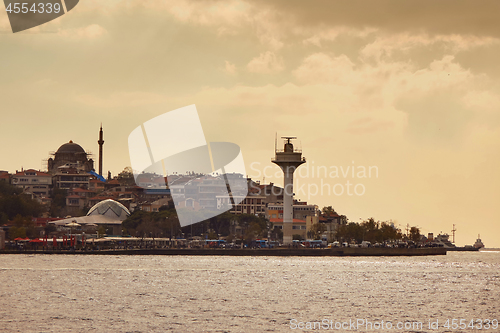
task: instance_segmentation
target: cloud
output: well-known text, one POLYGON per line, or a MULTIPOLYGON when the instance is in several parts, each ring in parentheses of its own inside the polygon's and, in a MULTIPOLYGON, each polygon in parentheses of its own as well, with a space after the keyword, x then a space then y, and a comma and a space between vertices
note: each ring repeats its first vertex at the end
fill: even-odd
POLYGON ((316 53, 306 57, 298 68, 292 72, 299 82, 314 84, 323 83, 333 83, 352 82, 353 78, 354 63, 345 55, 341 55, 336 57, 333 57, 324 53, 316 53))
POLYGON ((479 112, 496 113, 500 108, 500 95, 494 91, 488 90, 471 90, 466 92, 462 99, 466 106, 469 108, 477 110, 479 112))
POLYGON ((11 33, 12 31, 8 17, 7 12, 3 10, 0 10, 0 32, 7 32, 11 33))
POLYGON ((168 99, 163 95, 149 92, 137 91, 124 91, 122 92, 118 92, 112 93, 106 96, 100 96, 96 94, 81 94, 75 95, 73 100, 81 104, 95 108, 107 108, 142 107, 158 104, 164 104, 168 99))
POLYGON ((354 28, 346 26, 339 26, 331 28, 331 27, 326 26, 322 28, 308 29, 304 29, 303 34, 311 35, 302 41, 305 45, 310 44, 320 47, 322 46, 323 42, 331 42, 336 40, 340 36, 345 36, 351 38, 365 38, 372 34, 376 33, 378 29, 368 27, 361 29, 354 28))
POLYGON ((346 1, 314 0, 314 5, 304 6, 303 0, 276 0, 272 1, 260 0, 253 0, 252 4, 257 7, 269 9, 289 17, 295 21, 297 25, 304 27, 347 26, 355 29, 374 28, 391 33, 397 33, 404 31, 415 33, 423 31, 432 34, 467 34, 500 37, 500 31, 497 24, 500 10, 500 2, 493 0, 483 0, 480 6, 475 0, 442 0, 438 2, 423 2, 419 0, 409 0, 405 1, 393 0, 375 0, 371 1, 359 0, 346 1))
POLYGON ((253 58, 247 65, 248 71, 258 73, 273 73, 281 71, 285 68, 282 57, 278 56, 273 52, 269 51, 260 54, 258 57, 253 58))
POLYGON ((78 28, 74 29, 63 29, 59 30, 58 35, 64 37, 80 39, 93 39, 98 38, 102 36, 107 33, 106 29, 102 28, 99 24, 92 24, 85 27, 78 28))
POLYGON ((227 74, 231 75, 235 75, 237 72, 235 64, 231 63, 230 62, 226 60, 225 62, 225 66, 224 70, 227 74))
POLYGON ((217 26, 228 25, 236 27, 243 21, 248 21, 248 4, 243 1, 209 1, 205 2, 180 0, 175 2, 165 1, 161 2, 155 1, 147 1, 144 6, 147 8, 159 9, 158 8, 164 9, 171 13, 175 18, 181 21, 193 23, 204 26, 217 26))
POLYGON ((282 28, 284 24, 290 26, 285 17, 278 12, 268 9, 268 7, 257 6, 253 3, 249 1, 227 1, 223 0, 211 1, 195 1, 191 0, 165 1, 152 0, 148 1, 138 1, 133 4, 156 12, 160 11, 168 13, 176 20, 185 24, 210 28, 214 30, 218 36, 222 37, 227 36, 242 36, 248 34, 249 30, 259 40, 261 44, 272 50, 277 50, 284 46, 283 40, 287 30, 282 28))
POLYGON ((394 121, 386 120, 380 120, 374 119, 370 117, 363 118, 357 119, 350 123, 346 131, 350 133, 355 134, 371 133, 379 131, 385 131, 389 129, 395 125, 394 121))
POLYGON ((385 58, 390 59, 394 57, 395 53, 403 54, 407 56, 410 52, 425 48, 430 48, 434 46, 440 47, 449 54, 455 54, 459 52, 469 50, 475 48, 500 44, 500 38, 473 36, 475 35, 459 35, 455 34, 447 35, 432 35, 420 33, 414 34, 406 32, 405 33, 389 34, 381 34, 372 42, 364 46, 361 50, 360 54, 364 59, 368 59, 372 58, 379 61, 385 58))
MULTIPOLYGON (((367 185, 367 195, 362 198, 324 196, 312 198, 312 203, 323 205, 335 204, 341 212, 353 216, 371 216, 396 219, 431 229, 441 221, 452 220, 464 231, 471 213, 480 221, 490 221, 500 213, 493 202, 499 185, 500 117, 499 52, 498 2, 454 1, 425 2, 417 1, 316 1, 305 4, 302 0, 244 1, 133 0, 109 1, 85 0, 68 15, 40 27, 43 31, 60 32, 45 36, 1 34, 3 61, 0 95, 6 109, 4 139, 25 133, 14 146, 3 145, 2 156, 17 156, 20 145, 26 153, 17 159, 6 159, 0 168, 14 170, 20 165, 36 167, 50 148, 70 139, 77 133, 87 140, 86 149, 97 149, 96 137, 84 129, 98 127, 102 119, 106 125, 108 150, 107 167, 115 173, 129 163, 125 140, 132 128, 157 115, 190 104, 196 103, 208 140, 236 142, 241 146, 246 162, 259 161, 268 166, 273 153, 274 133, 298 136, 309 164, 314 160, 325 165, 351 165, 351 161, 380 167, 380 180, 367 185), (45 136, 47 125, 59 128, 57 135, 45 136), (80 124, 81 130, 66 126, 69 118, 80 124), (26 121, 18 122, 20 113, 26 121)), ((0 28, 8 28, 5 13, 0 15, 0 28)), ((281 178, 265 180, 283 182, 281 178)))

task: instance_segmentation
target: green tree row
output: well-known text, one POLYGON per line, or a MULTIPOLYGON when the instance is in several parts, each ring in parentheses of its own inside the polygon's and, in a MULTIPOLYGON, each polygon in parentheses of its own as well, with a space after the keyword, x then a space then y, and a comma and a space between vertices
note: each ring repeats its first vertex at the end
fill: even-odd
MULTIPOLYGON (((242 239, 248 242, 255 239, 268 237, 268 232, 271 231, 274 237, 280 237, 280 232, 272 229, 272 225, 263 215, 257 216, 250 214, 243 214, 237 215, 226 212, 215 216, 206 220, 181 228, 176 211, 173 207, 163 206, 156 212, 134 211, 123 223, 124 233, 128 235, 139 237, 179 237, 208 236, 209 239, 216 239, 220 236, 229 237, 228 242, 237 239, 235 235, 231 234, 231 225, 240 225, 242 232, 242 239)), ((193 212, 193 219, 200 219, 196 212, 193 212)))
POLYGON ((411 240, 415 242, 419 242, 421 237, 419 228, 413 226, 410 230, 409 235, 403 235, 401 230, 386 222, 376 222, 372 217, 366 221, 359 223, 351 222, 345 225, 339 226, 336 235, 337 240, 342 241, 349 241, 353 240, 360 244, 363 241, 369 241, 372 243, 379 243, 404 239, 411 240))
POLYGON ((30 196, 22 194, 22 189, 16 187, 0 180, 0 225, 5 224, 10 220, 12 220, 18 215, 25 217, 37 217, 45 211, 45 208, 38 201, 31 199, 30 196))

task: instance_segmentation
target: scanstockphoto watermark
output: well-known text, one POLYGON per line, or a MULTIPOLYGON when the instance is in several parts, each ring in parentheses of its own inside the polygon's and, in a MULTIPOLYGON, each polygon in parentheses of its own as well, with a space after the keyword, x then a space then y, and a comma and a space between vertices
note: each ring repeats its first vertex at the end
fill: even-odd
POLYGON ((15 33, 29 29, 46 23, 66 14, 74 8, 79 2, 79 0, 24 0, 20 1, 16 0, 4 0, 5 8, 13 33, 15 33))
POLYGON ((373 320, 362 318, 351 318, 347 320, 339 320, 323 319, 320 321, 302 321, 295 319, 290 319, 290 330, 321 330, 350 331, 361 331, 365 332, 374 330, 381 331, 401 330, 410 331, 437 331, 441 330, 452 331, 477 330, 489 330, 496 331, 499 327, 499 319, 471 318, 444 318, 440 319, 434 318, 421 321, 373 320))
POLYGON ((423 322, 417 321, 386 321, 382 320, 378 321, 374 321, 366 319, 353 319, 338 321, 328 319, 324 319, 320 321, 300 321, 296 319, 290 319, 290 330, 324 330, 347 331, 356 331, 360 330, 364 331, 377 330, 382 330, 386 331, 393 330, 422 330, 426 326, 423 322))
MULTIPOLYGON (((354 196, 363 196, 366 192, 366 186, 364 182, 368 179, 378 179, 379 175, 379 170, 378 166, 372 165, 373 166, 357 165, 353 160, 351 165, 330 166, 320 165, 315 165, 314 161, 312 161, 294 170, 294 185, 283 189, 286 195, 292 194, 308 198, 308 200, 318 195, 323 196, 328 195, 343 196, 341 195, 354 196)), ((261 162, 253 162, 250 166, 252 172, 252 176, 257 179, 262 178, 271 178, 278 179, 283 178, 283 171, 277 167, 268 165, 262 167, 261 162)), ((255 190, 260 191, 260 188, 256 187, 255 190)), ((276 191, 275 195, 281 194, 276 191)))
MULTIPOLYGON (((242 153, 238 145, 230 142, 207 142, 204 133, 202 124, 195 105, 189 105, 157 116, 136 127, 129 135, 128 141, 130 160, 136 183, 140 184, 139 179, 143 173, 149 173, 166 176, 177 174, 182 174, 189 169, 193 174, 208 175, 219 178, 221 187, 219 194, 230 199, 231 205, 225 205, 216 210, 212 209, 211 205, 204 206, 200 203, 204 197, 198 200, 184 194, 184 182, 179 185, 172 183, 168 189, 164 178, 157 184, 158 188, 150 188, 146 184, 145 193, 157 194, 170 194, 175 205, 178 219, 182 227, 209 219, 231 209, 233 205, 237 205, 245 199, 248 193, 247 179, 241 176, 247 174, 242 153), (165 142, 175 142, 174 146, 165 142)), ((211 185, 215 184, 210 180, 211 185)))

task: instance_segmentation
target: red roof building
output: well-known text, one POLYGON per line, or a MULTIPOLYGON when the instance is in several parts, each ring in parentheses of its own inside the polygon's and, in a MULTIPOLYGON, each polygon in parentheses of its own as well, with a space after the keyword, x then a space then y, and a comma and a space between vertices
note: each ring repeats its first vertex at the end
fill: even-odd
POLYGON ((27 194, 31 194, 33 198, 37 199, 42 198, 49 197, 50 190, 52 187, 52 175, 33 169, 24 170, 18 171, 12 176, 12 185, 23 189, 23 193, 27 194))
POLYGON ((8 183, 10 183, 10 174, 6 171, 0 171, 0 181, 4 181, 8 183))

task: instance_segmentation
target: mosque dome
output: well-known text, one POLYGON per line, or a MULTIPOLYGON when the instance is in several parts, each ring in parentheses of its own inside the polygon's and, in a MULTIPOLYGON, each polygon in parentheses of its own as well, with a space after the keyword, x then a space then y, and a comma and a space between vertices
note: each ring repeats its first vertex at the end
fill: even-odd
POLYGON ((66 154, 70 153, 71 154, 80 153, 84 153, 85 155, 85 150, 79 145, 73 142, 74 141, 69 141, 69 143, 66 143, 60 146, 56 153, 56 154, 61 153, 66 154))
POLYGON ((129 210, 122 204, 111 199, 107 199, 100 202, 96 204, 88 211, 87 216, 96 215, 102 215, 110 217, 122 221, 126 219, 130 214, 129 210))
POLYGON ((88 158, 90 154, 85 151, 81 146, 77 144, 72 141, 67 142, 59 147, 57 151, 53 155, 53 157, 49 158, 47 162, 48 169, 51 174, 55 174, 58 172, 58 168, 65 165, 70 164, 81 169, 85 172, 88 172, 94 169, 93 165, 94 161, 88 158))

